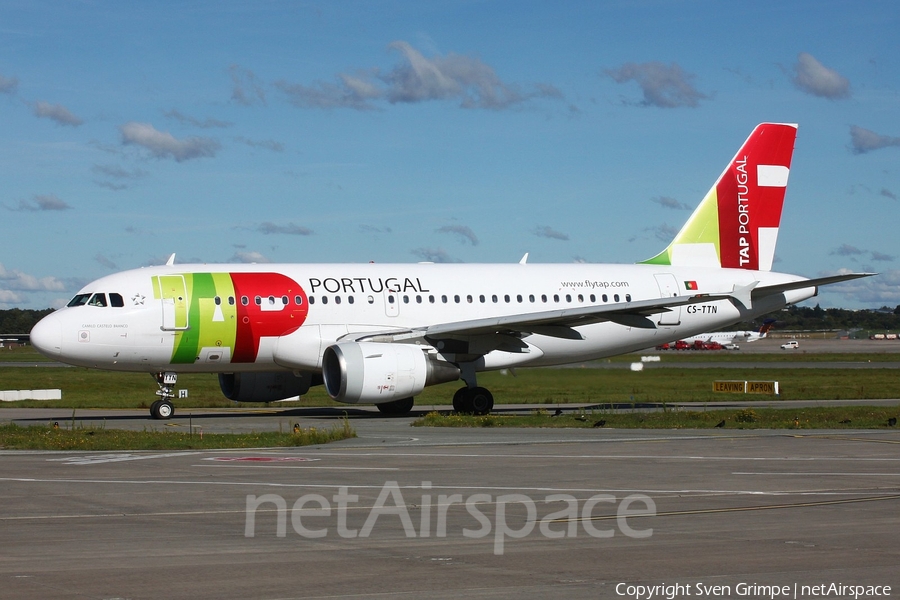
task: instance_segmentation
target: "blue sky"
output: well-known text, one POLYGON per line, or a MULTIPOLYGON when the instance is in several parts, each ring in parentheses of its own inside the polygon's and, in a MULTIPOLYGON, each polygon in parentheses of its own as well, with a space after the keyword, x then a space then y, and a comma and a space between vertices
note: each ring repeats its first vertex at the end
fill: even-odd
POLYGON ((812 277, 844 270, 876 270, 881 276, 825 289, 816 301, 827 307, 865 308, 900 304, 900 6, 895 0, 729 3, 706 1, 531 2, 526 1, 382 2, 11 2, 0 3, 0 235, 0 308, 61 306, 84 283, 114 271, 160 263, 175 251, 178 262, 414 262, 418 261, 515 262, 527 251, 531 262, 635 262, 653 256, 667 244, 752 129, 762 120, 800 123, 774 269, 812 277))

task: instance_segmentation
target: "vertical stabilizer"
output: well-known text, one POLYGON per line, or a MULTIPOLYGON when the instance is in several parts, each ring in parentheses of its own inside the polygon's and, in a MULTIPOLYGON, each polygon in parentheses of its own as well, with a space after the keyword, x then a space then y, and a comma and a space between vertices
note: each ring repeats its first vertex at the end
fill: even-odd
POLYGON ((797 128, 796 124, 763 123, 757 126, 668 247, 662 253, 642 263, 678 266, 711 266, 771 271, 797 128))

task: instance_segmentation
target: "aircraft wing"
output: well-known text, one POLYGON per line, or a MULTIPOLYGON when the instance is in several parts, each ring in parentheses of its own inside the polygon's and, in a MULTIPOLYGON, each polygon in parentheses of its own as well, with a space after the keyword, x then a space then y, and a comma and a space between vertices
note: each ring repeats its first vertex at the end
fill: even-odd
POLYGON ((801 289, 845 281, 872 275, 872 273, 853 273, 848 274, 762 286, 755 283, 726 292, 678 296, 619 303, 575 307, 445 323, 407 329, 397 329, 348 335, 343 338, 358 341, 366 340, 397 341, 416 339, 437 340, 492 335, 498 335, 507 338, 519 338, 524 334, 537 334, 566 339, 580 340, 584 337, 573 328, 577 326, 609 321, 632 327, 652 329, 658 326, 649 316, 666 312, 676 307, 730 299, 749 305, 750 300, 795 289, 801 289))

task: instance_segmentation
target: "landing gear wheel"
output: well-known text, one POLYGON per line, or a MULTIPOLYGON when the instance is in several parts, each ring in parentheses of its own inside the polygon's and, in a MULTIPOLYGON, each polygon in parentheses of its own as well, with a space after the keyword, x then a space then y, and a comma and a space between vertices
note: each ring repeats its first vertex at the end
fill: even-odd
POLYGON ((492 394, 486 389, 482 387, 476 387, 468 391, 468 403, 475 415, 486 415, 490 413, 494 404, 494 400, 492 394))
POLYGON ((376 404, 377 408, 382 414, 390 416, 396 416, 408 414, 414 406, 414 398, 411 397, 386 403, 376 404))
POLYGON ((455 393, 452 402, 454 411, 458 413, 468 413, 472 412, 472 408, 468 401, 468 393, 469 389, 466 387, 461 387, 455 393))
POLYGON ((174 413, 174 407, 168 400, 156 400, 151 406, 151 416, 155 419, 169 419, 174 413))

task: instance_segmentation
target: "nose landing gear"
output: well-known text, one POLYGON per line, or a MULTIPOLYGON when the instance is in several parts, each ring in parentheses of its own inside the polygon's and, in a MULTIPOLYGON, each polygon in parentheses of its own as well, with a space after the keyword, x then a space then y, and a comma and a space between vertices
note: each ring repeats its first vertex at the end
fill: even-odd
POLYGON ((155 394, 161 397, 150 405, 150 416, 155 419, 169 419, 174 413, 174 407, 171 401, 175 396, 174 388, 177 382, 177 373, 171 372, 161 372, 154 375, 157 383, 160 389, 155 394))

